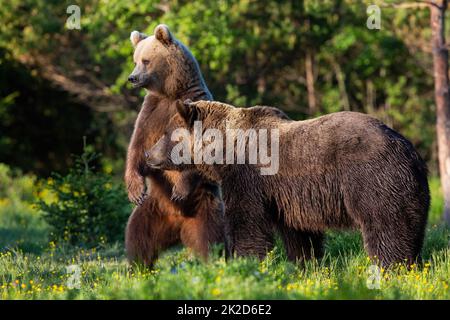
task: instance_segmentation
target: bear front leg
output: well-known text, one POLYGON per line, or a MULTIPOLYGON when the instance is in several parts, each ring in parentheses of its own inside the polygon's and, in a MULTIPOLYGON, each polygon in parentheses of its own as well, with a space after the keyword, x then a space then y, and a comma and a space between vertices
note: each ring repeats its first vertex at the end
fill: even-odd
POLYGON ((213 244, 224 243, 225 256, 227 256, 227 243, 224 232, 224 206, 221 197, 219 197, 206 191, 202 190, 198 198, 199 200, 195 208, 196 215, 193 217, 187 217, 184 219, 181 231, 181 239, 184 245, 192 249, 197 254, 206 260, 208 256, 209 250, 213 244))
POLYGON ((136 136, 140 136, 135 132, 133 135, 132 140, 128 149, 127 160, 125 174, 125 183, 127 190, 129 200, 136 205, 141 205, 147 196, 147 189, 144 176, 145 166, 143 163, 142 146, 137 144, 142 143, 136 136))
POLYGON ((187 170, 180 173, 176 180, 172 189, 172 193, 171 198, 176 201, 183 200, 187 198, 197 187, 200 181, 201 181, 201 177, 193 170, 187 170))
POLYGON ((148 193, 146 189, 145 178, 148 169, 145 162, 144 150, 149 143, 148 139, 152 136, 150 133, 153 127, 150 126, 150 118, 152 110, 159 102, 159 98, 149 93, 145 98, 144 102, 136 120, 133 133, 129 145, 127 152, 125 176, 125 184, 127 188, 128 196, 130 201, 137 205, 142 205, 142 204, 148 193))
POLYGON ((225 227, 226 233, 226 238, 229 242, 229 248, 231 255, 244 257, 249 256, 255 256, 260 259, 264 259, 266 255, 274 246, 274 226, 270 218, 266 214, 263 209, 251 208, 227 207, 225 217, 226 222, 225 227))
POLYGON ((292 228, 287 227, 283 225, 279 227, 280 235, 283 241, 287 256, 290 261, 296 262, 300 262, 314 258, 321 258, 323 255, 323 243, 324 237, 323 233, 319 232, 303 231, 292 228))
POLYGON ((135 171, 127 170, 125 177, 125 181, 129 200, 136 205, 142 205, 143 201, 147 198, 147 188, 145 182, 145 177, 144 177, 135 171))
POLYGON ((136 138, 137 134, 134 132, 130 145, 128 149, 127 160, 125 174, 125 183, 127 190, 129 200, 133 203, 137 205, 141 205, 146 197, 147 193, 144 174, 144 168, 142 151, 141 150, 142 146, 137 145, 140 139, 136 138))

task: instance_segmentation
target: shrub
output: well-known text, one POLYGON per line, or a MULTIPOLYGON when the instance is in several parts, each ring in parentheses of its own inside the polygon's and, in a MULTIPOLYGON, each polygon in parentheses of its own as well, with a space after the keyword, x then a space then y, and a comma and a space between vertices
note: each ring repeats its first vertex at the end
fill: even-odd
POLYGON ((130 206, 122 184, 114 182, 111 176, 100 172, 95 172, 91 163, 99 156, 85 149, 84 153, 76 159, 74 167, 65 176, 55 173, 45 182, 45 188, 49 189, 55 196, 55 200, 50 203, 42 200, 38 201, 37 205, 44 214, 45 219, 52 229, 51 236, 53 241, 62 241, 74 245, 94 246, 100 243, 122 240, 126 221, 130 210, 130 206))
POLYGON ((19 170, 2 163, 0 163, 0 252, 5 250, 18 249, 28 252, 39 252, 40 248, 46 244, 48 226, 42 218, 41 214, 34 208, 34 204, 37 198, 36 189, 36 177, 30 174, 24 174, 19 170))
POLYGON ((7 164, 0 163, 0 199, 7 199, 12 202, 20 202, 18 201, 32 202, 34 198, 33 192, 33 188, 35 184, 35 177, 30 175, 23 175, 21 171, 17 169, 11 169, 7 164))

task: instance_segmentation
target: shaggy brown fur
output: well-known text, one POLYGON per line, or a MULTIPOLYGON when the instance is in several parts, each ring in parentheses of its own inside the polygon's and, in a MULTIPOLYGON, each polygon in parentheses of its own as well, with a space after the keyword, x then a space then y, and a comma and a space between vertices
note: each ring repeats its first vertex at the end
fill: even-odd
MULTIPOLYGON (((322 250, 323 232, 328 229, 357 228, 362 232, 366 250, 371 257, 377 257, 383 265, 406 261, 411 264, 419 256, 423 241, 429 206, 429 195, 426 166, 409 141, 379 121, 367 115, 353 112, 340 112, 305 121, 294 121, 273 116, 271 111, 265 107, 239 108, 216 102, 201 101, 178 105, 179 113, 168 127, 172 130, 179 125, 181 116, 187 126, 191 128, 194 120, 202 121, 203 130, 214 128, 221 130, 225 136, 226 122, 233 123, 233 128, 276 129, 280 130, 279 171, 274 175, 260 175, 259 165, 205 165, 196 165, 197 169, 208 178, 221 183, 226 210, 226 231, 229 238, 231 251, 239 255, 255 254, 261 257, 272 247, 274 229, 280 232, 290 259, 307 259, 313 254, 321 256, 322 250)), ((170 138, 170 131, 166 133, 148 154, 148 165, 181 170, 185 170, 189 165, 174 165, 168 155, 174 143, 170 138)))
POLYGON ((199 179, 197 184, 182 201, 171 201, 173 183, 180 179, 180 173, 173 171, 150 170, 145 166, 144 151, 152 146, 163 133, 169 120, 176 112, 172 102, 179 98, 202 99, 211 99, 212 97, 205 84, 196 61, 187 48, 172 36, 167 26, 159 25, 155 30, 155 36, 147 36, 136 31, 131 34, 131 41, 135 47, 134 59, 136 66, 129 79, 136 87, 145 87, 148 91, 136 121, 134 130, 128 149, 125 180, 130 200, 138 205, 130 216, 126 230, 126 250, 130 262, 142 262, 150 266, 156 259, 159 252, 180 241, 204 257, 206 257, 210 244, 223 241, 223 208, 218 186, 203 179, 199 179))

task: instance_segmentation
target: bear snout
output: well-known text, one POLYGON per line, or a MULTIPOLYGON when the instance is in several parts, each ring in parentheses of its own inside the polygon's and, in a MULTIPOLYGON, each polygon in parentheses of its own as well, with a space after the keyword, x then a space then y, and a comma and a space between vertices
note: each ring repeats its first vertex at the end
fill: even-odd
POLYGON ((132 76, 131 74, 128 78, 128 81, 133 84, 136 84, 138 82, 138 78, 137 76, 132 74, 132 76))

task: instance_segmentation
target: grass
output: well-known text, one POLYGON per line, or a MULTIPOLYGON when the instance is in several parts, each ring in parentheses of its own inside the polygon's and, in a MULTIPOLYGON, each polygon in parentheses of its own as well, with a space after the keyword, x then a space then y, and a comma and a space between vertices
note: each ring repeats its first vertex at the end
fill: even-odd
POLYGON ((389 270, 380 270, 380 289, 368 289, 367 282, 371 275, 370 263, 362 246, 361 236, 354 232, 332 232, 327 235, 325 257, 320 261, 310 261, 301 267, 287 261, 280 244, 262 261, 250 258, 227 261, 219 254, 220 250, 216 247, 208 264, 201 262, 186 249, 175 248, 163 254, 153 270, 135 268, 131 270, 126 262, 123 245, 101 243, 93 249, 70 247, 48 241, 49 228, 30 204, 33 197, 42 197, 46 195, 26 193, 35 184, 32 178, 23 176, 23 181, 15 182, 22 186, 15 196, 0 199, 0 299, 450 299, 449 279, 450 271, 449 229, 439 223, 443 205, 438 179, 431 179, 432 206, 423 253, 424 264, 407 269, 401 264, 389 270), (66 271, 69 265, 75 265, 80 269, 80 288, 69 289, 74 275, 66 271))

